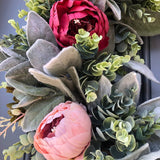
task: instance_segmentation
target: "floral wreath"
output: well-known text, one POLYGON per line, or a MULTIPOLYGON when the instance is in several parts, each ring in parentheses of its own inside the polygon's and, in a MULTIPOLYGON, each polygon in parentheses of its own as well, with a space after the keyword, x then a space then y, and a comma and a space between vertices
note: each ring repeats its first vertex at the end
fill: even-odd
POLYGON ((142 103, 139 101, 141 88, 141 75, 144 75, 151 80, 160 83, 154 76, 150 69, 146 66, 141 54, 139 52, 143 43, 141 36, 152 36, 160 33, 160 23, 159 19, 160 11, 160 0, 58 0, 25 0, 26 5, 30 11, 23 10, 19 11, 19 18, 25 17, 26 25, 22 29, 13 19, 8 22, 15 28, 17 35, 4 36, 0 41, 0 71, 6 71, 5 78, 6 82, 2 82, 1 88, 6 88, 7 92, 13 93, 13 102, 8 104, 10 120, 0 116, 0 125, 5 128, 0 134, 5 137, 8 128, 12 127, 13 133, 16 128, 17 123, 21 127, 24 134, 19 136, 19 141, 8 148, 3 150, 4 160, 7 160, 8 156, 12 160, 16 160, 24 156, 24 154, 29 154, 29 159, 34 160, 110 160, 118 159, 127 160, 154 160, 160 158, 160 120, 159 109, 160 97, 155 98, 142 103))

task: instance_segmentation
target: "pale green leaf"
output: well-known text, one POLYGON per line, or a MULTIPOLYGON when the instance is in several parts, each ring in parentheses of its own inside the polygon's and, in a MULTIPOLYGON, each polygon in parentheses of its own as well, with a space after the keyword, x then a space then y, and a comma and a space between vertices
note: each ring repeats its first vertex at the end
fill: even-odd
POLYGON ((26 112, 24 118, 22 122, 22 130, 25 132, 33 131, 36 130, 42 120, 48 113, 52 111, 53 108, 63 102, 64 102, 64 96, 55 96, 52 94, 45 99, 43 99, 35 103, 31 104, 29 108, 26 112))
POLYGON ((107 77, 106 79, 106 77, 102 75, 99 81, 99 88, 97 94, 99 102, 105 95, 108 95, 108 97, 111 93, 112 84, 111 83, 108 79, 107 77))
POLYGON ((41 71, 43 71, 43 65, 44 65, 48 62, 59 53, 59 49, 53 44, 45 40, 39 39, 30 47, 30 48, 27 52, 27 56, 30 62, 33 67, 40 70, 41 71))
POLYGON ((85 99, 85 96, 83 91, 81 87, 79 77, 75 67, 73 66, 71 66, 67 71, 71 77, 72 80, 74 85, 81 96, 85 99))
POLYGON ((145 65, 136 61, 130 60, 132 61, 128 61, 130 62, 124 64, 126 67, 127 65, 127 67, 139 72, 145 76, 149 79, 157 83, 160 83, 156 78, 152 72, 148 67, 148 66, 145 65))
POLYGON ((48 93, 52 91, 53 90, 46 87, 36 87, 38 83, 38 82, 28 71, 29 68, 31 67, 29 62, 26 61, 14 67, 7 72, 6 76, 6 80, 11 86, 15 88, 20 92, 31 95, 36 96, 44 96, 50 94, 48 93))
POLYGON ((12 108, 19 108, 28 106, 33 103, 43 98, 40 96, 35 96, 27 95, 25 96, 21 99, 17 105, 13 105, 12 108))
POLYGON ((80 69, 82 62, 80 55, 78 51, 75 47, 71 46, 68 47, 64 48, 63 48, 56 57, 52 58, 43 68, 46 73, 50 75, 60 75, 64 73, 66 73, 66 71, 69 67, 74 66, 76 66, 74 67, 80 69))
MULTIPOLYGON (((116 20, 121 20, 121 10, 117 4, 114 0, 106 0, 106 3, 111 9, 114 14, 116 20)), ((100 0, 100 1, 101 1, 102 0, 100 0)))
POLYGON ((131 72, 129 73, 123 77, 120 81, 117 82, 114 86, 115 89, 118 89, 118 91, 124 93, 124 95, 128 95, 128 91, 126 91, 134 88, 135 88, 135 100, 137 103, 139 98, 140 92, 141 80, 140 75, 134 72, 131 72))
POLYGON ((39 15, 35 12, 34 11, 30 11, 28 15, 27 24, 27 29, 26 34, 27 32, 27 38, 30 45, 31 45, 38 39, 43 39, 53 43, 53 44, 57 45, 55 38, 51 29, 48 23, 39 15))
POLYGON ((159 16, 160 18, 160 12, 153 12, 146 9, 146 13, 150 13, 152 16, 153 17, 155 18, 155 21, 150 23, 143 23, 142 19, 137 18, 136 20, 132 20, 128 15, 124 15, 122 16, 122 20, 120 20, 124 23, 129 25, 137 31, 140 36, 152 36, 159 35, 160 33, 160 21, 159 16))
POLYGON ((10 57, 4 60, 4 61, 0 63, 0 71, 4 71, 8 70, 13 67, 25 61, 23 58, 21 59, 17 57, 10 57))
POLYGON ((125 158, 117 159, 118 160, 135 160, 139 158, 141 156, 146 154, 150 152, 149 144, 147 143, 145 144, 138 149, 124 157, 125 158))
POLYGON ((38 70, 31 68, 30 67, 29 71, 37 80, 45 84, 47 84, 53 86, 57 88, 65 95, 71 97, 73 101, 77 99, 75 97, 71 92, 69 88, 68 90, 68 88, 61 80, 61 79, 56 77, 47 75, 42 72, 41 72, 38 70))

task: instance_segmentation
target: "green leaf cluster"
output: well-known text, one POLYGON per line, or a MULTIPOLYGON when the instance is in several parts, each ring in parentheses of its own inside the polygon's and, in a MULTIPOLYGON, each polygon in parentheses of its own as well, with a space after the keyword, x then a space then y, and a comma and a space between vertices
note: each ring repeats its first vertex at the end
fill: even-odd
MULTIPOLYGON (((28 9, 36 12, 42 17, 48 21, 50 16, 50 10, 52 6, 55 1, 56 0, 25 0, 25 4, 28 8, 28 9)), ((22 11, 19 11, 19 15, 18 16, 19 18, 23 18, 23 17, 28 15, 28 12, 24 10, 20 10, 22 11)))
POLYGON ((137 18, 141 20, 144 23, 152 23, 156 21, 154 20, 156 20, 154 16, 153 16, 149 13, 146 12, 146 8, 145 7, 147 6, 143 5, 143 2, 139 2, 135 3, 130 1, 126 1, 122 3, 121 4, 120 6, 123 14, 129 16, 131 20, 135 21, 137 18))
POLYGON ((45 160, 45 158, 41 154, 36 151, 33 145, 34 141, 34 139, 35 131, 31 131, 33 132, 29 132, 26 134, 20 135, 19 138, 20 141, 14 144, 7 149, 5 149, 3 150, 4 160, 8 160, 7 159, 9 156, 10 160, 17 160, 23 157, 25 153, 26 154, 30 154, 31 158, 31 160, 45 160))
POLYGON ((7 87, 7 83, 5 82, 1 82, 0 90, 2 88, 6 88, 7 87))
POLYGON ((102 99, 100 105, 97 105, 97 108, 93 108, 92 111, 93 134, 93 138, 97 141, 97 139, 105 146, 106 144, 107 148, 103 150, 108 153, 108 152, 115 158, 121 158, 132 152, 139 147, 145 143, 151 136, 152 135, 156 133, 156 131, 160 129, 160 121, 159 119, 155 121, 155 117, 153 113, 152 112, 148 113, 147 111, 140 115, 137 115, 136 106, 136 104, 134 100, 136 94, 137 94, 136 90, 138 90, 134 87, 130 89, 126 90, 126 87, 124 93, 117 90, 115 85, 112 86, 112 91, 110 95, 111 96, 105 95, 102 99))
POLYGON ((87 95, 86 100, 87 103, 94 102, 97 98, 96 90, 97 92, 99 87, 99 86, 98 82, 93 80, 94 81, 87 81, 85 84, 86 88, 85 86, 85 95, 87 95))
POLYGON ((89 146, 85 152, 83 160, 114 160, 114 158, 112 156, 108 155, 100 150, 97 149, 97 150, 93 147, 95 146, 90 145, 92 146, 89 146))
POLYGON ((83 73, 88 77, 100 77, 101 75, 105 75, 111 81, 115 79, 116 77, 116 73, 115 73, 122 65, 123 67, 123 63, 126 63, 130 61, 130 56, 128 55, 123 56, 113 55, 109 55, 105 52, 99 56, 96 60, 91 60, 84 62, 83 67, 83 73))
POLYGON ((7 48, 11 47, 15 50, 22 52, 24 52, 29 48, 27 42, 26 38, 24 36, 22 37, 21 35, 15 34, 17 35, 9 34, 8 36, 6 35, 3 36, 3 39, 0 39, 0 46, 7 47, 7 48))
POLYGON ((153 11, 160 12, 160 0, 147 0, 143 2, 144 7, 145 7, 153 11))
POLYGON ((84 91, 84 92, 87 97, 87 99, 86 97, 88 103, 91 102, 95 101, 97 97, 96 94, 97 89, 98 91, 98 81, 102 75, 103 75, 109 79, 111 81, 113 81, 116 77, 116 71, 125 63, 129 62, 130 58, 130 56, 128 55, 123 56, 113 55, 108 55, 108 53, 104 52, 94 60, 88 60, 84 62, 82 68, 83 66, 82 72, 80 72, 80 74, 81 86, 84 91))
POLYGON ((4 160, 7 160, 7 157, 10 157, 10 160, 15 160, 19 159, 23 157, 25 153, 28 154, 33 151, 33 139, 34 139, 33 137, 35 132, 31 132, 27 134, 20 135, 19 140, 20 138, 20 141, 14 144, 7 149, 3 150, 4 160))
POLYGON ((137 54, 140 49, 141 51, 141 47, 138 43, 137 39, 136 34, 135 34, 128 30, 128 28, 120 25, 116 25, 115 32, 115 42, 116 46, 115 49, 115 53, 119 55, 130 55, 130 57, 136 61, 141 62, 139 63, 144 63, 144 60, 138 55, 137 54))
POLYGON ((122 152, 126 152, 130 151, 131 152, 135 149, 136 145, 136 141, 134 136, 133 134, 129 134, 132 130, 135 124, 133 117, 129 116, 123 120, 121 119, 116 119, 112 117, 108 117, 103 121, 103 125, 104 131, 109 137, 116 140, 115 144, 118 151, 122 152))
POLYGON ((75 35, 76 43, 74 46, 75 46, 80 53, 83 60, 84 59, 91 59, 95 58, 95 57, 98 52, 98 45, 100 41, 102 38, 102 36, 98 36, 95 32, 92 36, 89 35, 91 34, 83 29, 79 29, 78 32, 79 33, 75 35))
POLYGON ((25 33, 21 27, 20 29, 18 22, 16 24, 15 20, 11 19, 7 22, 10 24, 11 24, 11 25, 15 30, 17 34, 23 37, 25 34, 25 33))
POLYGON ((144 114, 143 112, 142 116, 136 118, 135 125, 135 129, 134 127, 135 132, 136 140, 142 143, 143 142, 150 138, 152 134, 153 135, 156 132, 154 131, 160 130, 160 122, 159 118, 156 122, 155 119, 155 115, 151 112, 148 113, 144 111, 144 114))
POLYGON ((98 106, 97 110, 100 117, 100 118, 104 120, 106 116, 110 116, 116 118, 121 118, 123 119, 129 116, 134 114, 136 110, 136 108, 134 100, 135 93, 135 89, 131 89, 127 91, 128 93, 128 95, 124 95, 121 91, 120 93, 117 89, 112 89, 112 92, 110 96, 106 95, 105 95, 101 101, 100 106, 98 106))

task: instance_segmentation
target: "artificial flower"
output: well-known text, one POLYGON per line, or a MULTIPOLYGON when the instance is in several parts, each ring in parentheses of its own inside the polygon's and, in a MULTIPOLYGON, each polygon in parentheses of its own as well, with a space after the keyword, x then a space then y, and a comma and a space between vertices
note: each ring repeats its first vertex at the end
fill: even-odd
POLYGON ((51 112, 43 119, 38 128, 35 135, 34 140, 34 145, 37 151, 44 155, 44 157, 48 160, 70 160, 68 159, 79 157, 83 152, 86 148, 90 142, 91 138, 91 122, 89 117, 82 105, 79 104, 74 102, 67 101, 66 103, 62 103, 55 107, 52 112, 51 112))
POLYGON ((49 24, 52 29, 56 39, 57 43, 62 47, 70 46, 76 42, 75 37, 75 36, 78 32, 78 29, 82 28, 89 32, 90 32, 91 36, 93 33, 97 33, 98 36, 102 36, 103 37, 99 44, 99 50, 102 50, 107 47, 108 43, 108 39, 107 34, 109 29, 109 25, 107 17, 97 6, 93 5, 93 3, 87 0, 62 0, 55 3, 54 4, 50 12, 50 20, 49 24))

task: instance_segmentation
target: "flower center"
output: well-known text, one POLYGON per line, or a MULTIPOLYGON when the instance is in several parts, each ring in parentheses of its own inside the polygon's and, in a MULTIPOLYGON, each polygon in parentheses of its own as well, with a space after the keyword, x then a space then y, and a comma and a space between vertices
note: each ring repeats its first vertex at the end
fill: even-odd
POLYGON ((97 21, 96 19, 91 16, 86 16, 86 17, 79 19, 74 19, 70 21, 69 25, 68 34, 72 36, 76 36, 74 35, 77 34, 79 29, 83 28, 84 29, 89 32, 91 32, 94 28, 95 24, 97 21))
POLYGON ((56 128, 59 124, 60 122, 64 117, 63 113, 60 117, 56 118, 50 123, 45 125, 46 126, 42 129, 41 134, 42 138, 48 137, 49 138, 56 136, 55 135, 56 128))

